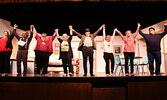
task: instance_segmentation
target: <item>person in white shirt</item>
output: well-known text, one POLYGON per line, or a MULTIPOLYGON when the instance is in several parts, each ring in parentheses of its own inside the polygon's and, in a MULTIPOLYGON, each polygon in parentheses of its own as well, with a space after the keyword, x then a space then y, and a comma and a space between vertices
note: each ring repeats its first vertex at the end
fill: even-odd
POLYGON ((110 35, 106 35, 105 28, 104 26, 103 31, 103 42, 104 56, 103 55, 106 65, 106 74, 107 76, 110 75, 109 66, 109 61, 111 61, 111 75, 113 73, 114 69, 114 65, 115 65, 114 61, 113 46, 113 41, 115 34, 115 30, 114 30, 112 38, 111 37, 110 35))

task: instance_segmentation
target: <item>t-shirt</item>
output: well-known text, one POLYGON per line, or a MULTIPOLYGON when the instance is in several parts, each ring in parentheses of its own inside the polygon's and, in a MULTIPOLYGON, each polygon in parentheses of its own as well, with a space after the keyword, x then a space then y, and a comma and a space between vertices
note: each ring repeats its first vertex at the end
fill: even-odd
POLYGON ((7 37, 5 38, 1 38, 0 41, 0 52, 7 51, 11 51, 11 49, 10 48, 6 48, 6 43, 7 45, 8 38, 7 37))
POLYGON ((166 25, 163 33, 158 33, 153 35, 151 34, 144 34, 141 30, 140 28, 139 32, 144 38, 146 42, 148 52, 149 51, 157 51, 161 50, 160 43, 161 43, 161 39, 167 34, 167 27, 166 25))
POLYGON ((111 41, 109 42, 108 43, 105 39, 103 43, 104 47, 104 52, 109 53, 113 53, 113 45, 111 41))
POLYGON ((89 47, 93 46, 92 43, 91 37, 87 36, 86 35, 84 42, 84 46, 89 47))
POLYGON ((61 44, 61 51, 64 52, 68 52, 69 50, 69 45, 67 41, 63 41, 61 44))
POLYGON ((35 49, 36 50, 42 51, 45 52, 53 52, 52 41, 54 40, 54 36, 48 37, 44 40, 40 37, 42 36, 40 36, 37 34, 36 33, 36 37, 35 37, 37 41, 37 43, 35 49))

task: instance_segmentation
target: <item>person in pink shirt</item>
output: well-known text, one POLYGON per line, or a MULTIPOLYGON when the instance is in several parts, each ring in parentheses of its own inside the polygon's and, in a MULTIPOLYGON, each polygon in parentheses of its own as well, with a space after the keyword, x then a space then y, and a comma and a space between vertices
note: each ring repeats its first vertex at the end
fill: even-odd
POLYGON ((37 43, 35 49, 34 48, 35 54, 35 59, 37 66, 37 76, 41 75, 40 74, 41 69, 43 68, 42 76, 46 76, 47 72, 48 64, 49 60, 49 56, 53 53, 53 50, 52 43, 56 36, 57 32, 56 28, 55 30, 55 34, 54 32, 53 36, 47 37, 47 34, 46 33, 42 33, 41 35, 38 34, 35 28, 35 26, 33 30, 35 37, 35 38, 37 41, 37 43))
POLYGON ((139 33, 140 23, 138 23, 137 29, 135 33, 134 32, 133 36, 131 30, 128 30, 125 32, 126 36, 123 36, 121 32, 117 29, 114 30, 120 35, 124 42, 125 46, 124 45, 124 49, 123 53, 124 51, 125 63, 125 73, 128 74, 129 74, 129 72, 128 63, 130 58, 131 73, 130 71, 130 73, 133 74, 134 70, 133 66, 133 62, 135 54, 134 42, 136 37, 137 37, 138 33, 139 33))

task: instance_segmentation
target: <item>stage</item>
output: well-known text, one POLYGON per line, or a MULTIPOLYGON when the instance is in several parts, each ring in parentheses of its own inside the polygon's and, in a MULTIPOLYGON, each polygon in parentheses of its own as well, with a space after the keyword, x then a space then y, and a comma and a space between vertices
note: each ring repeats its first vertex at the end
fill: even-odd
POLYGON ((25 77, 18 77, 15 75, 10 75, 7 77, 3 77, 5 76, 0 77, 0 96, 1 100, 23 100, 21 99, 28 100, 67 100, 120 100, 166 100, 167 98, 166 94, 167 86, 167 74, 157 75, 142 74, 131 76, 130 74, 129 76, 123 75, 115 74, 108 76, 104 74, 98 74, 93 77, 90 76, 84 77, 83 76, 78 74, 71 77, 69 76, 63 76, 63 74, 55 73, 56 74, 51 73, 53 74, 49 74, 45 77, 37 77, 36 75, 30 74, 29 74, 25 77))

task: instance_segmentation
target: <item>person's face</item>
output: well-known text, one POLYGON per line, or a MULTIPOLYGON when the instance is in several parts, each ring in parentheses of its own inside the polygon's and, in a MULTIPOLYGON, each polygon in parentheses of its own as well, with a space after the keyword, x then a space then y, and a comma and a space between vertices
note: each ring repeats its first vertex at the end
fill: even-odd
POLYGON ((126 35, 127 37, 131 37, 132 34, 131 31, 126 31, 126 35))
POLYGON ((8 35, 9 34, 5 31, 3 34, 4 37, 7 37, 8 35))
POLYGON ((67 41, 68 37, 69 36, 62 36, 63 40, 63 41, 67 41))
POLYGON ((110 36, 108 34, 105 39, 106 39, 107 42, 110 42, 110 36))
POLYGON ((155 34, 155 30, 153 29, 149 29, 149 34, 155 35, 153 34, 155 34))
POLYGON ((22 35, 23 38, 26 38, 27 37, 27 33, 25 32, 23 32, 22 35))
POLYGON ((86 37, 87 36, 90 36, 90 32, 88 31, 89 32, 85 32, 86 37))
POLYGON ((42 33, 41 36, 44 40, 47 36, 47 34, 46 33, 42 33))

